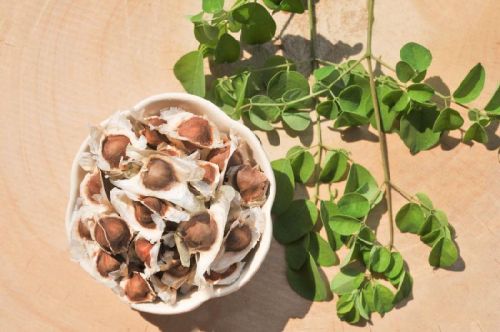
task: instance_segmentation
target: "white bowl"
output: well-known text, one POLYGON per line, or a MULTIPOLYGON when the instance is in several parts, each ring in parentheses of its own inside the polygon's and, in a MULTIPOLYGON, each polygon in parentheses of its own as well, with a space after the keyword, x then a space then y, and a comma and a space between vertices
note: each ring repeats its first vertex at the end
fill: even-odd
MULTIPOLYGON (((133 308, 140 311, 158 314, 177 314, 193 310, 209 299, 223 296, 235 292, 249 281, 259 268, 269 250, 272 237, 272 230, 271 209, 275 195, 276 186, 273 172, 268 158, 260 142, 250 129, 226 115, 221 109, 212 103, 200 97, 184 93, 163 93, 146 98, 134 106, 132 110, 149 109, 159 109, 175 105, 195 114, 203 114, 224 132, 229 132, 230 128, 240 137, 246 141, 253 152, 255 160, 270 181, 270 188, 268 198, 262 208, 265 216, 265 225, 262 236, 251 258, 246 264, 239 279, 232 285, 216 287, 212 290, 196 290, 178 300, 176 304, 154 303, 132 304, 133 308)), ((72 164, 70 179, 70 193, 65 222, 68 239, 70 234, 70 222, 76 200, 79 194, 79 186, 85 173, 78 164, 78 160, 81 153, 88 150, 89 137, 87 137, 82 144, 72 164)), ((106 120, 101 124, 106 124, 106 120)))

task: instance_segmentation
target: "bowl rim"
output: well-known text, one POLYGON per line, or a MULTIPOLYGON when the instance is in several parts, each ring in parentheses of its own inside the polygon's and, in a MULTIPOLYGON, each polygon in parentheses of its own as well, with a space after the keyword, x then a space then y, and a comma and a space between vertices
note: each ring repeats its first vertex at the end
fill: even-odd
MULTIPOLYGON (((237 291, 253 277, 263 262, 270 248, 272 237, 272 227, 271 210, 276 191, 276 182, 269 159, 256 135, 245 125, 231 118, 217 106, 204 98, 186 93, 168 92, 150 96, 138 102, 130 110, 137 111, 153 103, 171 100, 177 100, 182 102, 193 103, 204 110, 203 114, 213 122, 226 122, 227 126, 245 140, 252 151, 255 159, 259 159, 258 164, 270 182, 268 198, 262 208, 264 216, 264 229, 261 238, 252 258, 246 265, 238 280, 233 284, 212 289, 198 290, 192 293, 190 297, 183 299, 172 305, 164 303, 142 303, 129 305, 134 309, 144 312, 167 315, 192 311, 208 300, 230 294, 237 291)), ((88 135, 81 144, 72 164, 70 174, 70 184, 69 197, 65 217, 65 224, 68 241, 70 240, 71 227, 71 218, 79 192, 79 187, 82 177, 82 171, 78 162, 80 155, 88 149, 90 135, 88 135)), ((108 117, 100 125, 106 124, 108 117)))

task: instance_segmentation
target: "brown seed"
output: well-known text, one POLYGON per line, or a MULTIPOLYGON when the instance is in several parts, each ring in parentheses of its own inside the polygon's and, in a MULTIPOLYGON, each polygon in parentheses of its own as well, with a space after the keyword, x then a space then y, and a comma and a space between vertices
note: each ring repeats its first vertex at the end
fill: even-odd
POLYGON ((134 201, 133 204, 135 217, 141 226, 146 227, 144 228, 154 229, 156 226, 152 218, 152 214, 151 210, 140 202, 138 202, 134 201))
POLYGON ((140 132, 146 137, 147 143, 151 148, 155 148, 160 144, 163 142, 168 142, 168 138, 164 135, 159 132, 159 131, 146 127, 140 132))
POLYGON ((96 266, 98 271, 100 275, 104 277, 108 277, 111 272, 119 270, 120 266, 120 262, 112 256, 105 252, 101 250, 100 250, 97 257, 96 266))
POLYGON ((212 163, 214 163, 218 165, 220 171, 222 171, 224 168, 226 161, 229 156, 230 150, 230 146, 226 146, 224 147, 211 150, 207 157, 207 160, 212 163))
POLYGON ((244 160, 242 152, 241 153, 240 149, 236 149, 229 160, 228 163, 227 167, 229 168, 233 166, 235 166, 242 165, 244 162, 244 160))
POLYGON ((131 237, 130 231, 126 223, 122 219, 114 217, 104 217, 99 220, 95 227, 94 232, 94 237, 101 247, 109 252, 121 252, 126 250, 130 241, 131 237))
POLYGON ((217 225, 208 212, 204 212, 194 216, 188 221, 181 222, 178 228, 178 232, 183 239, 185 243, 189 248, 197 250, 207 250, 216 241, 217 225))
POLYGON ((209 164, 204 164, 200 166, 204 169, 205 173, 204 173, 202 181, 203 181, 208 184, 212 184, 214 181, 216 176, 217 170, 215 167, 209 164))
POLYGON ((231 230, 226 240, 225 245, 225 249, 228 251, 240 251, 246 248, 250 244, 252 236, 251 235, 251 231, 248 225, 244 225, 242 226, 236 227, 231 230))
POLYGON ((172 261, 172 265, 164 272, 176 278, 179 278, 187 275, 190 271, 190 267, 186 267, 181 264, 180 260, 176 260, 178 259, 172 261))
POLYGON ((149 196, 146 197, 142 198, 141 202, 147 207, 161 215, 165 213, 168 208, 168 204, 159 199, 155 197, 149 196))
POLYGON ((185 153, 191 154, 193 152, 199 148, 191 142, 179 140, 171 138, 170 141, 171 144, 176 148, 185 153))
POLYGON ((102 150, 102 154, 105 160, 107 160, 112 168, 118 168, 121 158, 125 158, 126 154, 126 148, 130 141, 128 137, 123 135, 112 135, 106 137, 103 142, 102 150))
POLYGON ((150 266, 151 254, 150 252, 153 246, 154 245, 147 240, 143 238, 140 238, 135 241, 135 250, 137 257, 149 267, 150 266))
POLYGON ((152 158, 149 162, 147 166, 147 170, 143 174, 143 183, 146 188, 153 190, 168 190, 170 186, 178 181, 176 176, 175 171, 172 165, 161 159, 156 158, 152 158))
POLYGON ((223 272, 210 271, 210 274, 206 273, 205 274, 205 278, 206 278, 213 281, 219 280, 225 278, 229 276, 236 270, 237 264, 233 264, 223 272))
POLYGON ((102 184, 100 171, 95 172, 97 173, 91 175, 87 183, 87 195, 90 201, 94 203, 98 203, 99 202, 95 199, 94 195, 99 195, 101 194, 102 184))
POLYGON ((243 165, 238 171, 236 177, 236 183, 241 195, 242 199, 247 203, 259 201, 265 198, 269 184, 268 180, 264 173, 257 169, 248 165, 243 165))
POLYGON ((146 281, 142 278, 140 274, 136 272, 134 272, 131 277, 126 284, 124 290, 126 295, 131 301, 136 302, 147 301, 150 294, 150 289, 146 281))
POLYGON ((82 239, 91 240, 92 240, 91 234, 89 229, 87 225, 83 220, 79 220, 78 223, 78 228, 77 230, 79 235, 82 239))
POLYGON ((213 142, 212 131, 209 123, 206 119, 196 116, 195 116, 180 124, 178 128, 178 132, 180 136, 187 138, 191 142, 201 146, 206 147, 210 146, 213 142))

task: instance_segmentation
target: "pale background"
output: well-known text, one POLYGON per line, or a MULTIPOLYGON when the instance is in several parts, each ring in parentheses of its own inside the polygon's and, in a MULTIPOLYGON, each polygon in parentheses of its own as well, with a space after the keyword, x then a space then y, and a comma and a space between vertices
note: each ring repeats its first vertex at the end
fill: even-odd
MULTIPOLYGON (((384 320, 374 314, 373 325, 353 327, 339 321, 335 313, 335 301, 312 304, 296 295, 287 285, 282 247, 274 242, 264 264, 253 280, 237 293, 205 304, 192 313, 171 317, 161 317, 132 311, 109 291, 91 279, 77 264, 70 262, 64 228, 64 212, 67 201, 70 166, 75 153, 88 131, 88 126, 99 122, 117 109, 129 107, 146 96, 162 92, 183 90, 172 74, 173 63, 183 54, 196 47, 191 25, 185 16, 199 11, 200 1, 146 0, 67 1, 1 0, 0 5, 0 100, 1 120, 0 218, 2 225, 0 234, 2 270, 0 274, 0 330, 147 330, 186 331, 198 329, 212 331, 321 331, 371 329, 377 331, 500 331, 499 243, 496 237, 500 232, 500 175, 498 153, 499 139, 494 137, 488 145, 465 145, 450 137, 434 149, 412 157, 396 135, 389 135, 389 145, 393 179, 410 192, 426 191, 439 208, 446 210, 457 232, 462 260, 451 270, 433 270, 427 263, 428 248, 414 236, 397 234, 396 245, 409 263, 415 282, 412 299, 404 306, 387 314, 384 320)), ((433 0, 377 0, 373 52, 393 64, 397 60, 400 47, 407 41, 417 41, 431 49, 434 57, 429 76, 439 75, 453 90, 471 67, 481 60, 486 69, 487 77, 483 96, 477 103, 482 106, 494 90, 500 76, 500 3, 496 0, 456 1, 433 0)), ((318 53, 324 58, 337 61, 347 56, 359 56, 365 43, 366 13, 364 0, 322 0, 318 5, 318 31, 321 35, 318 53)), ((381 179, 379 148, 374 135, 357 129, 342 136, 325 128, 328 144, 349 148, 356 160, 367 166, 381 179)), ((285 49, 294 57, 307 55, 307 47, 297 35, 307 35, 307 16, 294 17, 285 33, 285 49)), ((272 137, 272 146, 265 135, 259 135, 272 158, 281 157, 286 149, 299 141, 280 133, 279 138, 272 137)), ((380 222, 379 236, 386 239, 387 221, 384 216, 380 222)), ((404 202, 395 193, 395 206, 400 207, 404 202)), ((278 15, 279 22, 283 23, 288 15, 278 15)), ((310 142, 310 132, 301 139, 310 142)))

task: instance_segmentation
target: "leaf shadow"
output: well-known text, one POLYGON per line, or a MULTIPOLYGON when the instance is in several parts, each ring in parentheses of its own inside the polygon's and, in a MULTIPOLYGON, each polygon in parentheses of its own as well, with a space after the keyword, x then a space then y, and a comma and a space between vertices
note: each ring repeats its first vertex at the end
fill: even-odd
POLYGON ((173 316, 164 316, 147 313, 139 313, 142 317, 162 331, 173 331, 184 332, 196 330, 213 331, 282 331, 291 318, 302 318, 309 312, 312 302, 302 298, 291 289, 286 280, 285 269, 284 248, 273 240, 270 250, 260 269, 248 283, 235 293, 219 298, 210 300, 193 311, 173 316))
POLYGON ((488 143, 485 144, 486 148, 491 151, 500 148, 500 138, 498 134, 498 129, 500 125, 500 121, 492 121, 486 128, 486 132, 488 136, 488 143))
POLYGON ((349 143, 358 141, 363 140, 370 142, 378 142, 379 140, 378 136, 370 131, 369 125, 362 125, 364 126, 349 127, 345 129, 341 129, 330 127, 329 126, 330 130, 340 133, 340 136, 343 141, 349 143))

